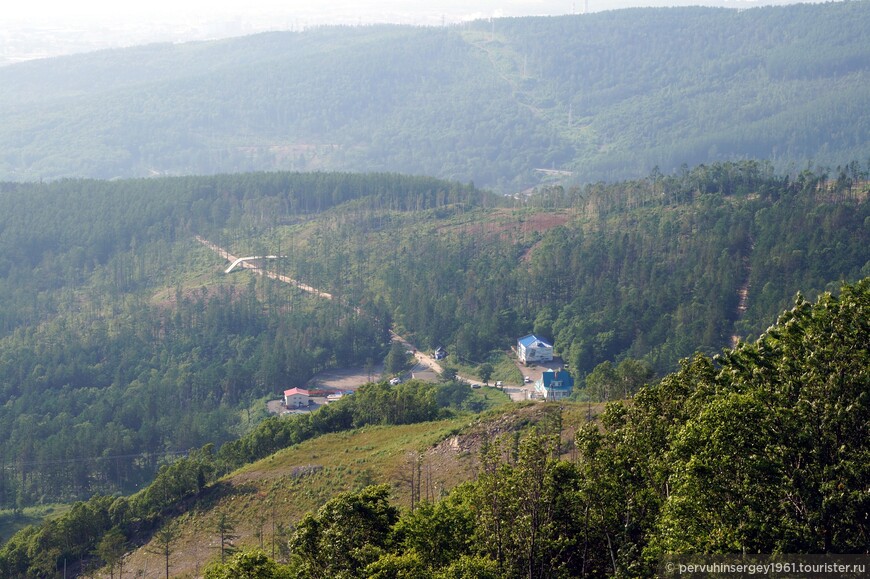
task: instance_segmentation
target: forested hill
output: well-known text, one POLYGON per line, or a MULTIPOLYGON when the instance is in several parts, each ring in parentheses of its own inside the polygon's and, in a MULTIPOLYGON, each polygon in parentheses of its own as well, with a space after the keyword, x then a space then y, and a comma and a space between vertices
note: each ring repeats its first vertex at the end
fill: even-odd
POLYGON ((865 487, 870 473, 870 400, 867 395, 870 286, 869 278, 810 303, 800 298, 755 343, 745 343, 714 358, 697 355, 657 383, 642 388, 632 400, 609 404, 601 416, 593 416, 585 404, 512 404, 486 414, 400 426, 365 427, 304 441, 298 435, 344 421, 346 430, 364 416, 377 419, 399 405, 412 412, 432 409, 431 394, 402 405, 409 393, 432 391, 432 386, 412 381, 397 387, 370 384, 355 395, 310 414, 267 421, 243 441, 248 448, 279 441, 281 451, 218 480, 221 461, 205 448, 163 469, 151 485, 130 497, 95 496, 53 519, 18 532, 0 550, 0 574, 15 579, 89 575, 103 565, 102 575, 146 575, 149 569, 179 577, 204 575, 207 579, 361 577, 415 577, 487 579, 530 577, 678 577, 664 563, 676 555, 708 565, 715 554, 732 554, 727 562, 771 563, 770 553, 817 565, 866 561, 870 503, 865 487))
POLYGON ((565 17, 501 19, 443 28, 388 26, 321 28, 300 32, 277 32, 236 39, 176 45, 154 45, 39 61, 0 68, 0 178, 17 181, 72 176, 107 178, 178 174, 203 174, 265 169, 394 171, 433 175, 514 193, 546 177, 538 169, 570 171, 578 182, 646 176, 657 166, 667 174, 681 166, 740 158, 770 159, 777 168, 805 167, 808 160, 833 167, 870 155, 870 48, 865 37, 870 25, 870 5, 865 1, 734 10, 711 8, 635 9, 565 17))
POLYGON ((0 506, 23 505, 131 489, 149 480, 166 455, 237 438, 264 417, 263 399, 304 384, 320 370, 374 366, 388 355, 390 327, 409 337, 418 348, 448 347, 451 360, 473 368, 505 353, 519 336, 534 331, 550 338, 577 378, 578 396, 611 400, 625 389, 583 390, 586 376, 607 377, 606 366, 641 361, 659 375, 674 370, 679 359, 700 350, 711 354, 739 339, 760 335, 800 291, 809 298, 870 275, 870 205, 867 193, 868 168, 855 163, 839 174, 805 171, 792 177, 775 174, 766 164, 751 161, 707 166, 641 180, 573 188, 551 187, 526 201, 504 198, 456 183, 391 174, 271 173, 110 181, 77 180, 0 184, 0 506), (273 270, 333 294, 334 300, 318 299, 285 284, 245 272, 226 276, 224 260, 194 240, 197 234, 239 255, 277 255, 273 270))

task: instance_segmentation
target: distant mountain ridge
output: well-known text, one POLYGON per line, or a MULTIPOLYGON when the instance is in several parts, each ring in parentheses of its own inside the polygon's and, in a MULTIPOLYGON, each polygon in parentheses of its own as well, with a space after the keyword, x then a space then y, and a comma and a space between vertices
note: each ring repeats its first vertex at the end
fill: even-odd
POLYGON ((630 9, 576 16, 498 19, 440 28, 391 25, 319 28, 301 32, 275 32, 219 41, 152 45, 29 62, 0 68, 0 179, 18 181, 79 176, 104 178, 274 170, 396 171, 474 183, 512 193, 552 178, 539 169, 567 171, 579 182, 644 177, 656 166, 667 172, 686 165, 747 158, 770 159, 778 169, 803 168, 810 163, 834 166, 870 156, 870 47, 864 35, 870 24, 870 5, 864 1, 733 10, 721 8, 630 9))

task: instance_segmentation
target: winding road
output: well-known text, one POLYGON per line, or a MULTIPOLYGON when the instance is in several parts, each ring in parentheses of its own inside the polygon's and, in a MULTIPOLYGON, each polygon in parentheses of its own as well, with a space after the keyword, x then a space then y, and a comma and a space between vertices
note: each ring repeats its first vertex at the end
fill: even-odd
MULTIPOLYGON (((262 268, 252 261, 240 261, 236 266, 242 268, 251 270, 256 273, 294 286, 310 294, 326 299, 333 299, 333 295, 329 293, 324 292, 286 276, 262 268)), ((197 241, 221 256, 229 262, 234 263, 242 259, 231 254, 226 250, 199 236, 195 236, 197 241)))
MULTIPOLYGON (((232 263, 238 262, 236 267, 250 270, 254 273, 288 284, 308 293, 324 299, 335 299, 332 294, 318 289, 294 279, 260 267, 256 261, 240 261, 239 257, 231 254, 225 249, 198 235, 194 238, 201 244, 219 255, 224 259, 232 263)), ((390 330, 391 339, 402 344, 408 351, 412 351, 417 363, 428 367, 438 374, 442 374, 444 369, 433 357, 421 351, 406 339, 390 330)), ((515 401, 528 399, 527 389, 522 387, 504 387, 503 390, 515 401)), ((467 383, 471 386, 482 386, 480 381, 457 375, 457 379, 467 383)), ((357 313, 362 313, 360 309, 356 308, 357 313)))

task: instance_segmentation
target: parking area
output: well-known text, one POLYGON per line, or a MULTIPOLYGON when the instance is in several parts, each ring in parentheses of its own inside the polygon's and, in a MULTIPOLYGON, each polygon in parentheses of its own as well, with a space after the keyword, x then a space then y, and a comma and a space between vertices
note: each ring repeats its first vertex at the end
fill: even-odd
POLYGON ((506 387, 505 390, 511 397, 514 401, 533 399, 535 394, 534 383, 542 377, 544 371, 549 370, 557 370, 564 367, 564 362, 561 357, 555 357, 552 361, 546 362, 537 362, 527 366, 520 362, 516 361, 517 368, 524 378, 524 383, 518 387, 506 387))

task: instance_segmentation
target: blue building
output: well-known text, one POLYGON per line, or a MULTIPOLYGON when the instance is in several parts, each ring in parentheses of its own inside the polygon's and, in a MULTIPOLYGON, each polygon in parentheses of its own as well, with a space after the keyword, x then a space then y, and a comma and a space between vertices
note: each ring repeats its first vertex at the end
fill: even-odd
POLYGON ((560 400, 569 397, 572 393, 574 382, 569 372, 563 368, 558 370, 551 369, 544 371, 541 378, 535 382, 535 390, 539 396, 547 400, 560 400))
POLYGON ((517 355, 520 362, 527 365, 531 362, 545 362, 553 360, 553 345, 540 338, 533 334, 528 335, 518 339, 517 346, 517 355))

